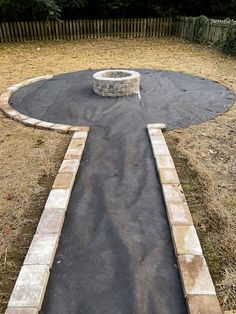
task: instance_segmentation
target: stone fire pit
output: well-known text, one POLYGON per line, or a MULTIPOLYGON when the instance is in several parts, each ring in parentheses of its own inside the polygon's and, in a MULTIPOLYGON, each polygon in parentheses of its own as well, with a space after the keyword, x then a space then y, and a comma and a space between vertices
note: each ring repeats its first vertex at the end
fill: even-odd
POLYGON ((127 96, 139 93, 140 85, 140 75, 137 71, 121 70, 105 70, 97 72, 93 75, 93 83, 94 91, 97 95, 102 96, 112 97, 123 96, 127 96))

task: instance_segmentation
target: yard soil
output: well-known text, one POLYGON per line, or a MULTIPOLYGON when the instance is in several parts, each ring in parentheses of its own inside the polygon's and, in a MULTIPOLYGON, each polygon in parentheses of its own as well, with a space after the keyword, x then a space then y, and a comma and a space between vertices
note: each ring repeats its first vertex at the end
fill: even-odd
MULTIPOLYGON (((236 245, 235 241, 236 205, 236 105, 234 104, 227 112, 210 121, 183 129, 169 131, 165 135, 173 156, 193 217, 210 270, 217 289, 217 293, 224 310, 236 308, 236 245)), ((211 48, 183 41, 175 38, 165 39, 142 38, 118 39, 90 39, 74 41, 4 44, 0 45, 0 91, 4 91, 9 86, 31 77, 47 74, 56 74, 84 69, 109 68, 144 68, 173 70, 201 76, 221 82, 236 93, 236 59, 221 54, 211 48)), ((0 313, 4 312, 11 292, 34 233, 54 178, 69 142, 70 136, 50 131, 36 130, 17 123, 0 114, 0 282, 0 313)))

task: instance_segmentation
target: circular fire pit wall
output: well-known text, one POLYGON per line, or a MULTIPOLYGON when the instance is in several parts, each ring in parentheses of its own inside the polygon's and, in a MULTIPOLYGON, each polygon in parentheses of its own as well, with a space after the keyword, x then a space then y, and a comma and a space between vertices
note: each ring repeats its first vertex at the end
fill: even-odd
POLYGON ((140 83, 140 75, 137 71, 121 70, 106 70, 97 72, 93 76, 93 83, 94 91, 97 95, 102 96, 112 97, 123 96, 127 96, 139 93, 140 83))

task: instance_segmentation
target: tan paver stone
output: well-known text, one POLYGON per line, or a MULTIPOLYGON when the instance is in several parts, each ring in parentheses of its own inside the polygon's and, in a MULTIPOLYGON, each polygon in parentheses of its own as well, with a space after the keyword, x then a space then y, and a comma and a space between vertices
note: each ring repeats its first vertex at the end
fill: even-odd
POLYGON ((166 206, 169 219, 171 225, 193 225, 192 217, 191 216, 187 203, 167 203, 166 206))
POLYGON ((166 168, 170 168, 175 169, 174 163, 172 157, 167 155, 158 155, 156 156, 157 168, 159 169, 166 168))
POLYGON ((75 177, 75 173, 71 172, 59 172, 55 179, 53 186, 54 189, 71 189, 73 185, 75 177))
POLYGON ((222 313, 219 302, 216 296, 212 295, 212 296, 203 295, 199 296, 193 296, 193 295, 187 297, 187 302, 190 314, 222 314, 222 313))
POLYGON ((186 202, 186 200, 182 189, 180 184, 163 184, 162 186, 164 198, 166 203, 170 203, 173 202, 177 203, 178 202, 186 202))
POLYGON ((199 255, 178 255, 178 261, 180 269, 180 274, 182 279, 184 292, 186 296, 191 295, 215 295, 215 289, 205 260, 203 256, 199 255))
POLYGON ((11 92, 12 93, 16 92, 17 90, 23 86, 23 84, 19 83, 17 84, 16 84, 7 88, 7 90, 11 92))
POLYGON ((162 146, 166 146, 167 148, 166 142, 164 136, 152 136, 151 138, 151 142, 153 147, 158 147, 159 145, 162 146))
POLYGON ((32 118, 28 118, 24 120, 23 119, 23 124, 31 126, 33 125, 33 126, 38 123, 39 123, 40 120, 32 118))
POLYGON ((84 132, 88 133, 89 131, 89 127, 83 126, 70 126, 70 131, 79 132, 84 132))
POLYGON ((163 134, 161 130, 162 129, 154 128, 149 128, 148 131, 149 135, 151 138, 152 140, 152 137, 157 136, 163 136, 163 134))
POLYGON ((15 116, 14 119, 20 121, 22 121, 29 118, 29 117, 23 114, 19 114, 15 116))
POLYGON ((60 235, 61 233, 62 228, 65 216, 65 212, 61 210, 46 208, 48 209, 44 209, 37 228, 37 233, 48 234, 56 234, 60 235))
POLYGON ((27 254, 24 261, 24 265, 48 265, 50 269, 51 268, 55 255, 58 244, 59 236, 56 234, 37 234, 37 232, 34 236, 27 254))
POLYGON ((74 139, 78 139, 81 138, 86 139, 88 134, 89 133, 84 131, 82 132, 76 132, 74 133, 72 138, 74 139))
POLYGON ((79 165, 79 161, 77 160, 64 160, 61 165, 61 166, 59 170, 59 172, 77 172, 79 165))
POLYGON ((2 112, 6 112, 8 110, 14 110, 7 104, 3 104, 2 102, 2 105, 0 100, 0 109, 2 112))
POLYGON ((5 92, 0 95, 0 99, 7 99, 8 100, 12 94, 12 92, 8 90, 8 91, 5 92))
POLYGON ((85 141, 82 137, 82 139, 72 139, 69 146, 69 149, 82 149, 85 143, 85 141))
POLYGON ((8 100, 6 99, 0 99, 0 104, 1 108, 9 108, 10 109, 11 108, 8 103, 8 100))
POLYGON ((172 226, 172 232, 174 245, 177 256, 178 255, 182 254, 187 255, 202 255, 202 251, 200 243, 195 229, 194 226, 172 226))
POLYGON ((46 203, 45 208, 58 209, 60 209, 66 211, 70 196, 71 190, 69 189, 52 189, 50 193, 46 203))
POLYGON ((38 309, 36 308, 8 308, 5 313, 6 314, 36 314, 38 313, 38 309))
POLYGON ((4 113, 8 116, 12 118, 14 117, 18 117, 19 116, 19 112, 18 112, 13 109, 4 109, 4 113))
POLYGON ((149 124, 147 125, 148 129, 154 129, 152 128, 156 129, 154 128, 161 129, 166 129, 166 124, 162 123, 157 123, 153 124, 149 124))
POLYGON ((70 126, 69 131, 70 132, 83 132, 88 133, 89 129, 88 127, 76 126, 70 126))
POLYGON ((26 81, 24 81, 28 84, 27 85, 41 80, 45 80, 53 78, 53 75, 46 75, 44 76, 40 76, 29 79, 26 81))
POLYGON ((75 159, 80 161, 80 160, 82 156, 82 152, 83 152, 82 150, 74 149, 68 149, 65 155, 64 159, 75 159))
POLYGON ((36 308, 40 311, 49 275, 49 267, 45 265, 24 265, 21 269, 14 288, 9 301, 8 306, 9 308, 20 307, 36 308))
POLYGON ((38 128, 47 129, 51 129, 54 125, 54 123, 41 121, 42 122, 40 122, 35 126, 38 128))
POLYGON ((166 144, 167 143, 156 143, 152 142, 153 154, 154 152, 155 157, 158 155, 170 155, 169 149, 168 148, 166 144))
POLYGON ((62 133, 67 133, 70 127, 70 125, 56 124, 55 124, 50 128, 52 129, 62 133))
POLYGON ((167 169, 161 168, 163 169, 159 169, 159 174, 161 183, 164 184, 179 184, 180 182, 177 173, 175 169, 167 169))

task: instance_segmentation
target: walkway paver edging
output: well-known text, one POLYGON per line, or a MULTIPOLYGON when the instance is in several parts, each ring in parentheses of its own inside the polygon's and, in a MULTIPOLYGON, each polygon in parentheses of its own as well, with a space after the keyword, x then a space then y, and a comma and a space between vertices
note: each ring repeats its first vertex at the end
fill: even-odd
POLYGON ((43 212, 38 225, 37 229, 30 246, 9 301, 6 314, 34 314, 39 312, 41 308, 50 272, 58 244, 67 208, 75 178, 79 167, 81 158, 84 150, 88 132, 83 130, 82 132, 75 132, 72 138, 65 156, 54 182, 53 186, 49 195, 43 212), (70 159, 68 155, 72 148, 74 154, 70 159))
POLYGON ((216 294, 214 285, 209 272, 207 264, 203 255, 201 247, 186 200, 183 190, 181 186, 175 166, 164 137, 162 131, 166 127, 162 124, 149 124, 147 127, 155 161, 161 184, 169 223, 176 256, 183 288, 188 308, 189 314, 218 314, 222 313, 216 294))
POLYGON ((23 125, 34 127, 39 129, 54 130, 61 133, 71 133, 79 131, 83 132, 88 132, 88 127, 79 126, 63 124, 59 124, 43 121, 38 119, 32 118, 26 115, 22 114, 16 110, 10 105, 9 100, 12 94, 21 88, 32 83, 42 80, 48 80, 53 78, 53 75, 44 75, 46 76, 41 76, 29 79, 16 84, 8 88, 5 92, 0 95, 0 110, 7 116, 12 119, 16 121, 25 124, 23 125))

